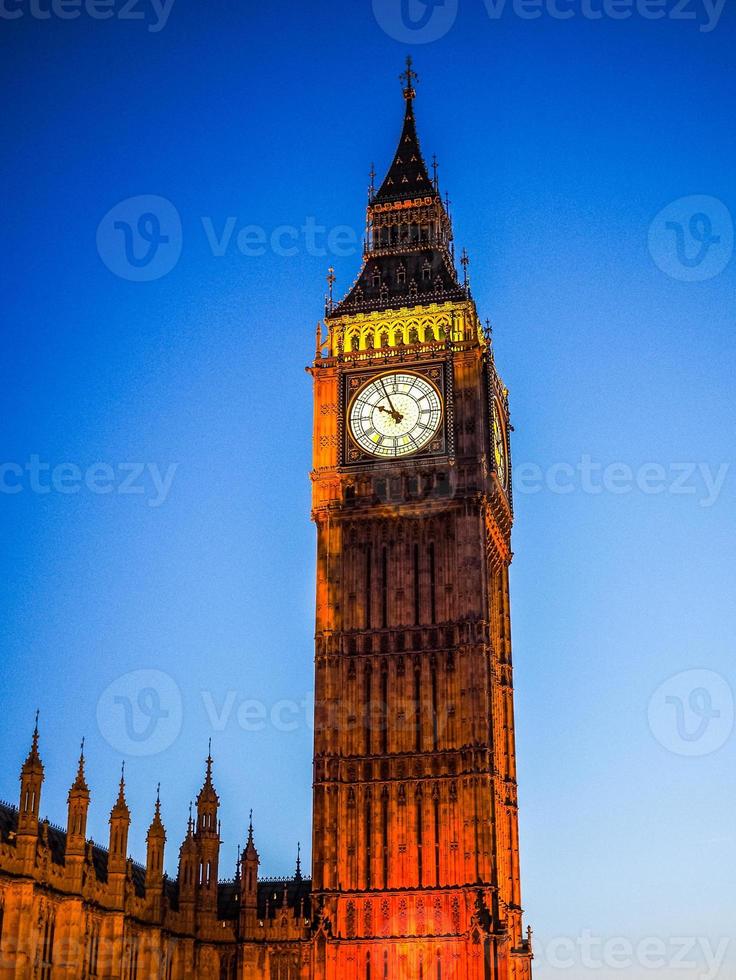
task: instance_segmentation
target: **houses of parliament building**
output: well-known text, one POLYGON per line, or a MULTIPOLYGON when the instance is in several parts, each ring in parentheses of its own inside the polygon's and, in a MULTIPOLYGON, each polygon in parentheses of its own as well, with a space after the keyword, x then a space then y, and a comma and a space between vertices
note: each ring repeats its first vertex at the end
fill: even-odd
POLYGON ((344 299, 334 299, 332 271, 324 320, 317 329, 315 359, 309 368, 314 388, 312 514, 317 530, 312 872, 285 880, 262 879, 252 820, 233 880, 221 881, 219 807, 211 754, 179 854, 177 878, 164 875, 165 832, 156 800, 143 865, 127 856, 130 816, 122 777, 105 849, 87 840, 89 797, 83 752, 69 794, 65 829, 39 819, 44 777, 38 723, 21 772, 18 805, 0 805, 0 980, 478 980, 531 980, 531 934, 522 923, 509 585, 513 515, 508 394, 496 370, 491 331, 481 321, 470 288, 465 253, 458 273, 449 208, 422 157, 415 124, 416 77, 410 59, 402 79, 406 110, 397 150, 380 187, 371 176, 363 265, 344 299))

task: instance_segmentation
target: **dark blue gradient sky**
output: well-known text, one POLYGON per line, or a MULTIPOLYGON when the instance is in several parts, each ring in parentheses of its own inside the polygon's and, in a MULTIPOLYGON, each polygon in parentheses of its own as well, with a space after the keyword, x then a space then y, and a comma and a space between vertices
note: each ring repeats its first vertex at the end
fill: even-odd
MULTIPOLYGON (((404 108, 397 76, 409 50, 421 75, 416 112, 424 153, 439 156, 441 185, 451 193, 458 245, 469 248, 474 297, 494 323, 498 363, 512 394, 515 462, 528 479, 517 490, 513 591, 525 905, 543 943, 553 936, 719 937, 732 935, 736 737, 728 732, 728 688, 734 688, 734 264, 727 226, 736 212, 733 59, 736 23, 731 3, 712 31, 701 0, 689 3, 696 20, 588 19, 577 2, 571 20, 521 18, 511 5, 494 21, 482 0, 461 1, 454 25, 434 41, 402 34, 397 4, 324 0, 320 4, 176 0, 163 30, 145 3, 148 21, 35 19, 27 4, 5 0, 24 17, 1 19, 3 332, 0 403, 3 682, 1 797, 13 800, 37 705, 42 711, 43 812, 62 823, 80 737, 86 734, 93 837, 104 842, 122 756, 127 754, 132 853, 141 860, 157 782, 161 779, 171 872, 211 736, 222 809, 223 875, 231 875, 252 806, 265 873, 288 873, 299 841, 309 841, 314 537, 309 521, 311 393, 307 375, 330 262, 344 292, 358 270, 358 249, 326 250, 300 229, 309 222, 361 236, 370 160, 382 176, 394 149, 404 108), (181 257, 168 274, 147 283, 122 278, 104 264, 96 244, 98 224, 117 203, 142 194, 166 198, 181 218, 181 257), (135 696, 138 670, 163 671, 181 700, 181 730, 168 748, 132 757, 121 734, 100 730, 96 710, 135 696), (44 494, 25 467, 35 458, 50 466, 113 466, 113 493, 61 492, 75 477, 44 494), (298 229, 287 254, 269 244, 258 257, 241 253, 235 238, 245 226, 298 229), (141 494, 121 493, 121 465, 148 464, 141 494), (150 474, 178 464, 170 491, 159 507, 150 474), (722 713, 700 743, 688 739, 708 704, 722 713), (666 679, 693 668, 711 672, 689 689, 681 678, 651 700, 666 679), (231 217, 235 230, 224 255, 215 255, 205 228, 219 238, 231 217), (624 470, 585 477, 585 461, 624 470)), ((558 975, 540 954, 540 977, 558 975)), ((175 710, 161 724, 179 731, 175 710)))

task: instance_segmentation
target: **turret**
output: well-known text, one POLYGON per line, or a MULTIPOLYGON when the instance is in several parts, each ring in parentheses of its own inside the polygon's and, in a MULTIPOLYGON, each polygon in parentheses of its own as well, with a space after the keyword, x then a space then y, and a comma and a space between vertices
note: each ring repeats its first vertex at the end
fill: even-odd
POLYGON ((198 876, 198 907, 201 911, 216 914, 217 910, 219 851, 220 847, 220 830, 218 820, 219 799, 212 781, 211 742, 206 763, 206 772, 205 781, 197 799, 197 827, 195 836, 199 861, 198 876))
POLYGON ((130 812, 126 803, 125 794, 124 763, 123 765, 119 787, 119 794, 110 816, 110 835, 108 859, 108 879, 114 891, 118 904, 122 903, 125 879, 127 874, 127 848, 130 823, 130 812))
POLYGON ((160 784, 158 785, 154 816, 147 834, 147 853, 145 886, 147 896, 155 910, 160 910, 162 890, 164 863, 164 851, 166 839, 166 833, 161 819, 160 784))
POLYGON ((21 783, 17 832, 17 848, 23 864, 24 873, 32 871, 34 865, 38 838, 38 821, 42 783, 44 779, 44 768, 38 752, 39 735, 37 711, 31 747, 29 754, 21 769, 20 779, 21 783))
POLYGON ((85 860, 86 848, 86 832, 90 795, 85 776, 84 739, 82 741, 76 778, 69 791, 65 862, 68 871, 77 877, 81 877, 81 870, 85 860))

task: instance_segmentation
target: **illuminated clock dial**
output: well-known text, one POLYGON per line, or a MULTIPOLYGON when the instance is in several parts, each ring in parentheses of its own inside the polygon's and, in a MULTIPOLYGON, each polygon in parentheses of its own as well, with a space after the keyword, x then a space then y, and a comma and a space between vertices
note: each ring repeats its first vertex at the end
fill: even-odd
POLYGON ((439 432, 442 421, 443 410, 441 397, 434 385, 422 376, 408 372, 395 372, 374 378, 357 393, 349 408, 349 422, 352 438, 362 450, 376 457, 393 458, 407 456, 424 448, 439 432))
POLYGON ((498 478, 504 490, 508 488, 508 457, 505 427, 502 420, 500 407, 496 406, 494 425, 494 452, 496 467, 498 478))

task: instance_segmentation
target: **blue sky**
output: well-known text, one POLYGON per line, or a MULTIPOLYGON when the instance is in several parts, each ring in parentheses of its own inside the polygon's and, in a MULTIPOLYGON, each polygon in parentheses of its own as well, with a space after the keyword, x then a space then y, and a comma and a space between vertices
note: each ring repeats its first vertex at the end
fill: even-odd
MULTIPOLYGON (((211 737, 223 827, 223 874, 230 875, 252 806, 265 874, 291 871, 298 841, 309 841, 314 538, 309 516, 311 393, 307 374, 330 263, 345 291, 357 273, 369 163, 383 175, 396 143, 403 107, 397 76, 409 51, 420 75, 416 115, 425 156, 439 155, 441 186, 451 194, 458 245, 469 248, 474 296, 495 327, 497 362, 511 390, 517 487, 513 600, 525 906, 539 938, 538 976, 585 975, 579 937, 664 941, 671 970, 673 936, 717 942, 733 933, 734 794, 734 304, 733 217, 736 213, 732 5, 713 23, 703 0, 653 21, 627 1, 501 6, 472 0, 433 9, 391 2, 255 4, 175 0, 166 20, 141 1, 142 19, 95 19, 84 5, 75 19, 40 18, 27 2, 6 0, 0 22, 3 117, 3 356, 0 366, 3 711, 0 797, 14 801, 36 707, 42 712, 43 812, 63 823, 80 737, 86 735, 93 838, 104 842, 120 764, 127 757, 132 853, 139 858, 160 779, 171 872, 211 737), (159 277, 148 281, 113 248, 116 221, 132 227, 140 196, 159 223, 140 226, 148 237, 168 236, 159 277), (126 700, 157 733, 133 755, 125 727, 109 730, 96 717, 126 700), (554 937, 575 943, 574 967, 554 967, 554 937)), ((609 948, 594 976, 651 976, 639 953, 617 970, 609 948)))

